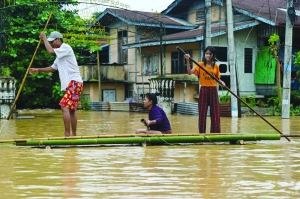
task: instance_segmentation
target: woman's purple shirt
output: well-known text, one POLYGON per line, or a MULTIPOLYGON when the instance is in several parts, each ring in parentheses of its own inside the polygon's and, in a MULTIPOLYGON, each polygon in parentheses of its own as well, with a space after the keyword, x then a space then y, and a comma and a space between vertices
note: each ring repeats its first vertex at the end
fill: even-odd
POLYGON ((163 109, 156 105, 154 105, 149 112, 149 120, 156 120, 156 124, 150 125, 150 130, 165 131, 171 130, 171 126, 169 121, 163 109))

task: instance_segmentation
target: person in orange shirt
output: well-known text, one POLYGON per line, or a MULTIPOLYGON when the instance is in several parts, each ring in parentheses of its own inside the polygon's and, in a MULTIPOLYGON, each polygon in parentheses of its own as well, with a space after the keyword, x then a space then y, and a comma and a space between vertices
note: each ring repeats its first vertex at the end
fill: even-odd
POLYGON ((215 56, 216 58, 216 51, 214 47, 208 46, 204 51, 204 56, 202 62, 198 62, 198 64, 208 71, 206 72, 197 65, 195 65, 191 70, 190 65, 190 54, 185 54, 184 56, 186 60, 187 64, 187 72, 190 76, 190 74, 194 74, 199 77, 199 84, 201 85, 199 93, 198 105, 199 119, 198 123, 199 133, 206 133, 206 122, 208 106, 210 106, 210 112, 211 122, 210 133, 221 133, 220 120, 220 113, 218 93, 217 86, 217 82, 211 75, 219 79, 222 84, 221 86, 225 86, 225 83, 220 79, 221 75, 220 76, 219 66, 215 63, 216 61, 215 56), (210 74, 206 73, 209 72, 210 74))

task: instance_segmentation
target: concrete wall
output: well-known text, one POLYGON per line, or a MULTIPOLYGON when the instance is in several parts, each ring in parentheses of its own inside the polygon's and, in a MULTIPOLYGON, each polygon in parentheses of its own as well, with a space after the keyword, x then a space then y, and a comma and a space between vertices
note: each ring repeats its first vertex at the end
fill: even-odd
MULTIPOLYGON (((109 89, 111 90, 115 90, 116 92, 116 101, 119 102, 123 102, 125 99, 125 84, 123 83, 101 83, 101 90, 109 89)), ((99 102, 99 95, 98 82, 86 82, 85 81, 83 90, 82 95, 88 95, 90 99, 91 102, 99 102)))
POLYGON ((184 93, 184 89, 185 87, 184 83, 178 83, 175 85, 174 96, 174 103, 185 102, 198 102, 198 99, 194 97, 195 95, 199 94, 199 84, 190 84, 186 83, 186 93, 184 93))
MULTIPOLYGON (((125 69, 123 65, 100 65, 99 68, 100 66, 101 81, 106 80, 112 80, 125 81, 126 79, 126 74, 125 69)), ((98 74, 98 67, 95 63, 94 65, 81 65, 80 68, 80 72, 82 77, 85 81, 90 80, 97 80, 99 79, 98 74)))

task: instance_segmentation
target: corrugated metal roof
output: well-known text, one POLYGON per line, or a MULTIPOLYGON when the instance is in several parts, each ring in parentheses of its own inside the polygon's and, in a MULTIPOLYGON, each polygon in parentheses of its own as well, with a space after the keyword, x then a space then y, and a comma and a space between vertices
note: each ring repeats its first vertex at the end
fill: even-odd
MULTIPOLYGON (((121 9, 117 9, 107 8, 102 14, 97 17, 96 22, 100 22, 101 26, 108 26, 112 23, 118 19, 125 22, 130 25, 160 27, 160 23, 163 23, 166 28, 190 29, 197 27, 196 25, 183 20, 167 16, 160 13, 137 11, 136 11, 121 9)), ((90 25, 90 27, 95 26, 95 22, 94 24, 90 25)))
MULTIPOLYGON (((176 15, 184 12, 181 10, 188 10, 189 7, 198 2, 204 2, 204 0, 176 0, 171 4, 169 5, 167 9, 162 12, 164 14, 147 12, 118 9, 114 9, 110 8, 105 10, 97 19, 100 21, 101 25, 108 26, 117 19, 121 20, 130 25, 159 27, 162 22, 166 28, 184 29, 188 31, 167 35, 163 38, 164 44, 174 44, 179 43, 194 42, 203 40, 205 31, 204 26, 195 29, 197 26, 184 20, 171 17, 169 16, 178 16, 176 15)), ((250 20, 242 22, 235 21, 234 28, 235 31, 250 27, 255 26, 261 23, 265 23, 274 26, 281 26, 286 24, 286 0, 232 0, 232 3, 235 14, 241 13, 240 14, 250 17, 250 20)), ((125 44, 122 49, 125 49, 146 46, 151 46, 160 45, 160 41, 152 39, 150 40, 145 40, 135 43, 125 44)), ((226 25, 212 24, 211 37, 226 34, 226 25)), ((224 6, 221 0, 213 0, 212 3, 224 6)), ((295 24, 300 26, 300 20, 296 20, 295 24)), ((299 4, 295 5, 299 7, 299 4)))
MULTIPOLYGON (((173 34, 167 35, 163 38, 163 44, 177 44, 191 42, 195 42, 200 41, 204 39, 205 29, 204 25, 196 29, 185 31, 173 34)), ((156 40, 144 40, 139 42, 123 45, 123 49, 135 48, 138 47, 153 46, 160 45, 160 41, 156 40)), ((235 23, 234 27, 234 31, 236 31, 247 28, 255 26, 260 24, 260 22, 253 20, 249 21, 247 21, 236 23, 235 23)), ((211 31, 211 36, 214 37, 228 33, 227 32, 227 28, 225 24, 224 24, 216 26, 212 26, 211 31)))
MULTIPOLYGON (((201 2, 198 0, 176 0, 172 2, 166 9, 162 11, 162 14, 168 15, 172 15, 178 12, 182 12, 182 10, 188 10, 190 6, 196 3, 197 2, 201 2)), ((218 5, 223 6, 223 0, 212 0, 211 3, 214 4, 218 5)), ((205 2, 204 0, 201 1, 205 2)))
MULTIPOLYGON (((280 26, 285 25, 286 21, 286 17, 287 1, 285 0, 232 0, 233 10, 237 12, 241 13, 258 20, 265 23, 275 26, 280 26)), ((170 4, 167 9, 161 12, 163 13, 172 16, 177 14, 178 10, 182 10, 183 8, 188 9, 193 3, 197 2, 201 2, 200 0, 176 0, 170 4)), ((299 3, 294 3, 296 13, 300 12, 300 8, 299 3)), ((220 4, 221 0, 213 0, 211 4, 217 4, 221 6, 224 4, 220 4)), ((300 25, 300 20, 296 20, 295 25, 300 25)), ((204 0, 201 1, 205 2, 204 0)))
MULTIPOLYGON (((273 1, 265 0, 249 0, 245 1, 237 0, 232 0, 233 5, 233 9, 236 11, 257 19, 265 23, 278 26, 279 25, 285 25, 286 21, 286 12, 279 8, 287 9, 287 4, 286 0, 271 0, 273 1)), ((300 21, 296 21, 295 25, 296 24, 300 24, 300 21)))

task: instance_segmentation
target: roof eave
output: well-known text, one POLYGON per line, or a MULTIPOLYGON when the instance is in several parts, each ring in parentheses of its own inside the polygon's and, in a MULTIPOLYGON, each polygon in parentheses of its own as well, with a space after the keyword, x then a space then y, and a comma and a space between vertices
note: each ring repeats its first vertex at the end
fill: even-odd
POLYGON ((176 0, 172 3, 171 3, 170 7, 169 7, 161 12, 163 14, 167 14, 175 7, 182 1, 184 0, 176 0))
POLYGON ((94 22, 89 25, 88 28, 93 28, 91 27, 95 26, 96 22, 97 22, 103 17, 107 14, 109 13, 109 9, 105 9, 104 12, 101 13, 94 21, 94 22))
POLYGON ((234 7, 233 8, 234 10, 240 13, 255 19, 263 22, 270 25, 275 26, 276 24, 272 21, 267 19, 254 14, 250 12, 240 8, 234 7))
MULTIPOLYGON (((149 27, 160 27, 160 23, 146 23, 134 22, 130 20, 128 20, 123 17, 122 17, 114 12, 108 9, 105 10, 105 11, 98 16, 94 22, 95 23, 90 24, 88 28, 90 28, 94 26, 96 22, 100 20, 102 18, 107 14, 109 14, 117 18, 130 25, 140 26, 149 27)), ((189 30, 193 29, 197 27, 197 25, 187 25, 180 26, 164 24, 165 29, 166 28, 181 29, 185 30, 189 30)))
MULTIPOLYGON (((164 24, 164 28, 178 29, 191 30, 196 28, 197 26, 198 25, 190 26, 182 26, 170 25, 164 24)), ((160 24, 155 24, 143 23, 139 23, 133 22, 129 24, 132 25, 139 26, 150 27, 160 27, 160 24)))
MULTIPOLYGON (((127 49, 143 47, 158 46, 160 45, 160 42, 158 41, 154 41, 156 42, 149 42, 141 44, 135 44, 123 46, 122 49, 127 49)), ((189 42, 187 43, 196 42, 197 40, 197 38, 191 38, 189 39, 176 40, 164 41, 163 40, 162 45, 175 44, 181 43, 185 43, 189 42)))
MULTIPOLYGON (((176 7, 179 3, 183 1, 184 0, 176 0, 170 4, 170 7, 169 7, 161 12, 161 13, 166 15, 167 14, 176 7)), ((212 0, 212 3, 215 4, 220 5, 218 6, 223 6, 223 2, 219 0, 212 0)))
MULTIPOLYGON (((199 36, 199 37, 184 39, 179 39, 164 41, 161 43, 164 45, 172 44, 189 43, 196 42, 204 40, 204 36, 199 36)), ((159 40, 154 42, 140 43, 129 44, 125 46, 122 46, 123 51, 124 50, 133 48, 146 47, 155 46, 159 46, 160 44, 159 40)), ((232 31, 236 31, 252 27, 260 24, 260 22, 256 21, 254 21, 254 22, 235 27, 232 31)), ((223 31, 216 32, 212 34, 211 33, 211 37, 215 37, 223 35, 227 33, 227 31, 225 30, 223 31)))

